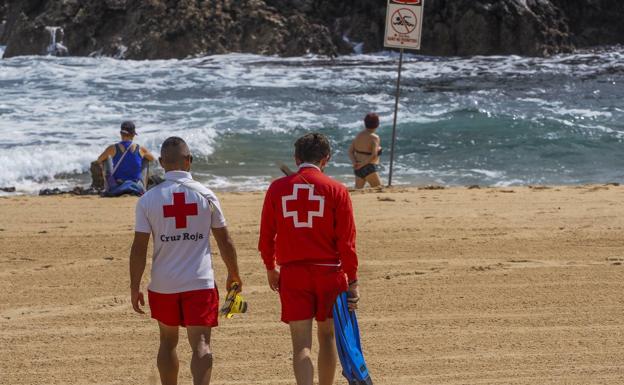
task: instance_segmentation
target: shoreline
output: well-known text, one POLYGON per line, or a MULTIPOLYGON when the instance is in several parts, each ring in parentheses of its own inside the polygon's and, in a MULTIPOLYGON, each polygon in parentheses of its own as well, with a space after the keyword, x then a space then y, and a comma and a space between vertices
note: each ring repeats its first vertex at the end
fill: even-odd
MULTIPOLYGON (((351 184, 341 183, 346 186, 351 193, 361 193, 390 192, 404 190, 459 190, 490 189, 507 190, 520 189, 543 190, 563 188, 604 187, 619 187, 621 183, 615 182, 572 184, 548 184, 498 185, 453 185, 431 184, 396 184, 392 186, 383 185, 378 187, 369 187, 359 190, 355 189, 351 184)), ((54 196, 86 196, 101 197, 99 194, 93 193, 88 185, 78 185, 73 188, 66 189, 50 188, 45 188, 38 191, 30 193, 18 191, 5 191, 6 187, 0 187, 0 198, 23 197, 54 196), (43 190, 60 190, 55 193, 41 194, 43 190)), ((204 184, 213 191, 220 194, 253 194, 266 192, 267 188, 251 190, 241 190, 214 188, 207 184, 204 184)))

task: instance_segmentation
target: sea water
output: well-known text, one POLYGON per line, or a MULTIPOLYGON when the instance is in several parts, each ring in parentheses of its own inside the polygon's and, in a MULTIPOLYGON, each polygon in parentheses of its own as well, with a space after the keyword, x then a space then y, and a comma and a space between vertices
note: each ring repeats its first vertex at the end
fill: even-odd
MULTIPOLYGON (((381 116, 380 134, 383 148, 381 177, 386 179, 388 171, 398 56, 392 53, 331 58, 314 56, 287 58, 234 54, 176 60, 137 61, 94 58, 32 56, 0 60, 0 187, 16 186, 20 192, 33 193, 44 187, 63 187, 89 183, 88 165, 110 144, 118 140, 120 121, 134 119, 139 134, 135 140, 157 154, 162 141, 173 134, 185 138, 193 151, 195 177, 214 189, 261 190, 280 174, 277 161, 293 165, 293 141, 302 134, 315 130, 327 134, 331 141, 333 154, 328 173, 347 184, 354 182, 347 152, 351 139, 362 127, 364 114, 373 111, 381 116)), ((445 58, 407 55, 404 62, 398 121, 394 182, 398 184, 493 185, 606 183, 624 180, 624 48, 618 47, 540 59, 512 56, 445 58)))

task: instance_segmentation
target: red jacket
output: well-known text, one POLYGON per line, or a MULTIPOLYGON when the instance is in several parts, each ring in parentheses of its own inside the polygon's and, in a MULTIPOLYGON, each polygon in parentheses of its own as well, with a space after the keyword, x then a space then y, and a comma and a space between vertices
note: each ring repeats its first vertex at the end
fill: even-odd
POLYGON ((340 263, 350 282, 356 279, 358 262, 355 246, 356 233, 351 200, 347 188, 325 175, 317 168, 305 165, 297 173, 274 181, 270 186, 266 194, 262 213, 259 243, 258 247, 267 270, 273 270, 276 266, 296 262, 327 264, 340 263))

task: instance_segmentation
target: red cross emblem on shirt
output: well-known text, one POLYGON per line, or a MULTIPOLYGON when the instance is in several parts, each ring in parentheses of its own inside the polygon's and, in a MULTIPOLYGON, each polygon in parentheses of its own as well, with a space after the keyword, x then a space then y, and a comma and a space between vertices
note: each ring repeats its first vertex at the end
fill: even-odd
POLYGON ((186 228, 187 226, 187 216, 194 216, 198 215, 198 207, 197 203, 185 203, 185 194, 182 192, 178 193, 173 193, 173 205, 163 205, 163 214, 165 218, 175 217, 175 224, 177 229, 186 228))
POLYGON ((294 227, 299 228, 305 227, 309 228, 313 228, 313 217, 323 217, 324 213, 324 205, 325 201, 323 196, 317 195, 314 194, 314 185, 300 184, 295 184, 293 187, 293 191, 292 195, 282 197, 282 206, 284 218, 293 217, 294 227), (303 190, 303 191, 307 190, 307 194, 300 194, 298 193, 303 190))

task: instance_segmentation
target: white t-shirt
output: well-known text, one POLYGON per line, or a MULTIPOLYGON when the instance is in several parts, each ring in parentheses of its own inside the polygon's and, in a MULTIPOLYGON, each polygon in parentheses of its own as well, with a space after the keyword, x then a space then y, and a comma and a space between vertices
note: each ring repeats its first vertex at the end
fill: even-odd
POLYGON ((165 174, 165 181, 145 193, 138 201, 136 208, 136 222, 135 231, 152 234, 154 242, 154 251, 149 290, 166 294, 205 289, 215 288, 209 236, 211 228, 221 228, 227 226, 218 200, 212 191, 194 180, 190 173, 182 171, 170 171, 165 174))

